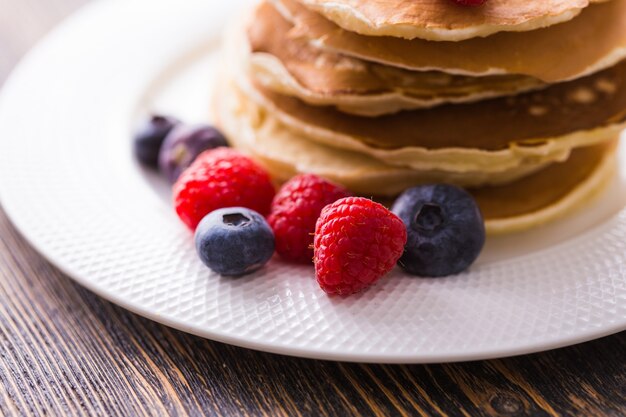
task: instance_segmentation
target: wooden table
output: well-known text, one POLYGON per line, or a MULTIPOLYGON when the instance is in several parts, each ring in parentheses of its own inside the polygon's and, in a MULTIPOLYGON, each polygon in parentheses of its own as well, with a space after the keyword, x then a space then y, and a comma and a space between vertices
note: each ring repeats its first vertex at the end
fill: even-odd
MULTIPOLYGON (((75 284, 37 254, 12 227, 0 210, 0 416, 45 415, 121 415, 180 415, 342 416, 346 415, 443 416, 626 416, 626 333, 578 346, 537 355, 494 361, 432 366, 388 366, 333 363, 276 356, 233 347, 187 335, 134 315, 103 300, 75 284)), ((0 0, 0 85, 21 54, 62 17, 81 5, 86 0, 0 0)))

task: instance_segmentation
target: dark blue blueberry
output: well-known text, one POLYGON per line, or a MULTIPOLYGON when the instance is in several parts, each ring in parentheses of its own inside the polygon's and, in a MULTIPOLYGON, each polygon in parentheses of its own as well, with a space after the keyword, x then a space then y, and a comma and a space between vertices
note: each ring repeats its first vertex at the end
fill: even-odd
POLYGON ((467 269, 478 257, 484 246, 486 237, 483 217, 473 197, 463 189, 453 186, 441 184, 421 186, 409 189, 398 198, 391 210, 401 218, 407 227, 408 239, 404 254, 399 262, 400 266, 409 273, 425 277, 439 277, 457 274, 467 269))
POLYGON ((150 119, 145 121, 136 132, 134 138, 134 152, 138 160, 143 164, 152 168, 158 168, 159 154, 163 143, 166 137, 180 121, 172 117, 157 115, 153 115, 150 119))
POLYGON ((263 216, 250 209, 236 207, 216 210, 209 214, 200 222, 195 234, 195 240, 196 248, 201 260, 212 270, 224 276, 239 276, 255 272, 266 264, 273 255, 275 248, 275 242, 273 232, 263 216))
POLYGON ((198 125, 194 126, 182 125, 178 125, 167 137, 162 146, 159 158, 159 169, 171 183, 175 182, 183 171, 191 165, 198 155, 207 150, 222 147, 228 146, 226 139, 222 133, 214 127, 207 125, 198 125))

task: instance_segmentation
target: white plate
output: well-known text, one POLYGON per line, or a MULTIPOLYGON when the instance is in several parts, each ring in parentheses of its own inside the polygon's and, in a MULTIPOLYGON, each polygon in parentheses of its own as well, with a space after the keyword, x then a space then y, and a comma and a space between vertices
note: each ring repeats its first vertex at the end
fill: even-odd
POLYGON ((169 201, 169 191, 163 181, 138 167, 131 154, 131 126, 150 109, 169 112, 197 122, 206 118, 212 74, 219 62, 216 52, 218 34, 234 9, 243 7, 243 1, 148 1, 111 0, 92 3, 53 32, 23 61, 5 87, 0 102, 0 194, 5 210, 19 229, 41 253, 78 282, 106 298, 144 316, 194 334, 245 347, 304 357, 369 362, 440 362, 490 358, 534 352, 589 340, 626 329, 626 217, 623 172, 600 201, 577 216, 535 232, 490 241, 483 256, 470 272, 454 278, 431 280, 409 278, 398 271, 364 294, 347 298, 328 297, 317 288, 311 268, 288 266, 275 260, 263 272, 242 279, 225 279, 211 274, 196 257, 190 232, 177 220, 169 201))

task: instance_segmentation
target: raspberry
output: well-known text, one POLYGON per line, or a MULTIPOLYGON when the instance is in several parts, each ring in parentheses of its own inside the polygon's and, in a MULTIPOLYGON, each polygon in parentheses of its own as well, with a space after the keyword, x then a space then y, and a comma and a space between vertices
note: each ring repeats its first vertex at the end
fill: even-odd
POLYGON ((314 245, 315 255, 314 259, 317 279, 322 289, 329 294, 350 295, 368 287, 392 270, 402 255, 407 241, 407 231, 401 219, 381 205, 365 198, 350 197, 338 201, 324 208, 316 226, 314 245))
POLYGON ((217 209, 231 207, 243 207, 251 209, 263 215, 268 215, 275 190, 267 172, 249 158, 232 149, 226 148, 219 148, 203 152, 188 169, 184 171, 174 186, 174 202, 177 214, 186 225, 193 230, 206 215, 217 209))
POLYGON ((485 3, 487 1, 485 0, 451 0, 457 4, 464 6, 479 6, 485 3))
POLYGON ((276 252, 287 260, 300 263, 311 263, 313 258, 313 235, 317 221, 323 208, 339 199, 350 195, 348 191, 341 187, 311 174, 305 174, 293 178, 282 187, 274 199, 268 221, 274 232, 276 240, 276 252))

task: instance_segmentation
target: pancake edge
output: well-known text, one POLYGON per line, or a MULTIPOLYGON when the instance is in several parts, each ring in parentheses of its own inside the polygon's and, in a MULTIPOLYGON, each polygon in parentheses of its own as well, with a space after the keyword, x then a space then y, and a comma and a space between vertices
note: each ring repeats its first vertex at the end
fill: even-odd
POLYGON ((600 163, 586 179, 557 202, 542 209, 519 216, 501 219, 492 219, 485 222, 487 233, 492 236, 517 233, 538 227, 562 218, 580 209, 600 196, 607 187, 616 174, 618 165, 616 147, 606 152, 600 163))
POLYGON ((538 17, 516 24, 503 25, 491 24, 486 24, 475 27, 456 29, 458 28, 427 27, 405 24, 393 24, 377 25, 357 10, 350 6, 328 1, 323 4, 307 0, 298 0, 310 9, 320 14, 345 30, 367 36, 381 37, 386 36, 407 39, 407 40, 420 39, 431 41, 446 41, 457 42, 479 37, 486 37, 501 32, 523 32, 535 30, 566 22, 578 16, 584 8, 576 8, 565 11, 557 15, 538 17))

